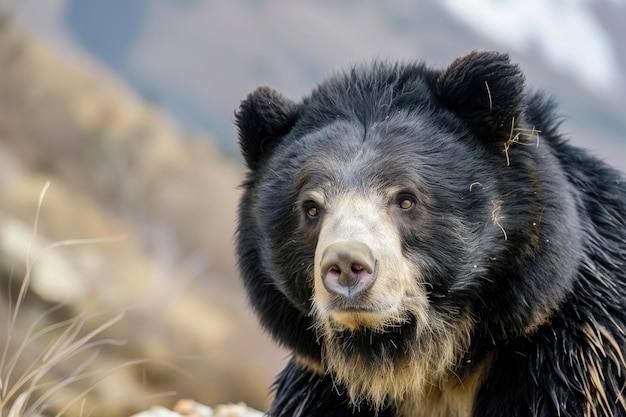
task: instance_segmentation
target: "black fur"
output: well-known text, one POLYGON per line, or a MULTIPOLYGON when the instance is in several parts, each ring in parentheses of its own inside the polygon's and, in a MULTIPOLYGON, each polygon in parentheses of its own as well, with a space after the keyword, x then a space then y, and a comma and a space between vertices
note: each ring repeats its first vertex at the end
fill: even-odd
POLYGON ((239 131, 242 154, 249 168, 254 169, 259 162, 268 154, 276 143, 291 127, 295 121, 298 113, 298 105, 297 105, 274 90, 267 87, 259 87, 244 100, 235 115, 235 122, 239 131))
MULTIPOLYGON (((296 208, 297 193, 306 183, 333 184, 328 193, 370 190, 409 183, 420 192, 419 210, 399 223, 404 256, 419 265, 428 291, 429 309, 452 324, 469 315, 475 319, 470 344, 450 372, 463 376, 488 357, 492 362, 475 398, 473 416, 625 416, 626 363, 622 352, 626 345, 626 265, 626 183, 619 172, 562 139, 553 102, 542 94, 525 91, 523 73, 506 55, 492 52, 475 52, 456 60, 445 70, 433 70, 422 64, 394 64, 377 62, 331 77, 297 105, 267 87, 254 91, 236 113, 242 151, 249 171, 239 209, 237 246, 240 268, 251 303, 265 328, 300 359, 324 366, 323 344, 312 313, 312 279, 317 230, 306 222, 296 208), (352 158, 357 152, 365 155, 357 162, 352 158)), ((291 363, 279 378, 271 416, 396 416, 392 404, 377 410, 365 399, 356 409, 331 374, 318 374, 291 363)), ((400 361, 412 352, 419 352, 421 340, 410 317, 404 325, 384 332, 363 330, 336 334, 346 356, 360 354, 374 366, 384 359, 400 361)))
MULTIPOLYGON (((330 417, 367 417, 372 415, 371 406, 365 403, 357 407, 350 404, 342 388, 334 384, 330 375, 322 375, 309 371, 304 371, 291 360, 276 382, 276 400, 272 405, 269 416, 290 416, 294 417, 315 415, 330 417)), ((379 412, 376 417, 394 417, 393 409, 389 408, 379 412)))
POLYGON ((516 65, 511 65, 508 56, 493 52, 482 52, 463 57, 456 60, 440 74, 437 80, 437 89, 443 103, 462 117, 478 137, 487 140, 496 140, 509 133, 513 125, 519 123, 521 114, 523 110, 523 101, 524 78, 520 68, 516 65))

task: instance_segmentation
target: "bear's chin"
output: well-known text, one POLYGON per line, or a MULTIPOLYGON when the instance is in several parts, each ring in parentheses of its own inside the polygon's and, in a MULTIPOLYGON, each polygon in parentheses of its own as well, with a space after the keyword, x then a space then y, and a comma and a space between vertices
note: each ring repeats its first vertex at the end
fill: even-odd
POLYGON ((346 386, 351 401, 356 405, 366 400, 379 408, 391 403, 397 404, 409 396, 415 398, 423 395, 430 387, 438 385, 454 374, 454 369, 468 346, 472 323, 470 319, 459 321, 456 327, 447 327, 450 324, 431 315, 428 321, 411 311, 394 314, 395 321, 375 322, 377 326, 364 326, 368 321, 377 317, 362 313, 345 315, 354 326, 347 326, 345 320, 339 323, 332 319, 332 315, 317 323, 316 329, 323 344, 322 367, 340 383, 346 386))
POLYGON ((329 343, 335 344, 338 348, 336 352, 348 357, 357 355, 365 361, 374 365, 382 361, 395 361, 401 359, 410 349, 414 349, 414 340, 419 339, 416 319, 414 315, 408 313, 392 322, 386 314, 383 321, 378 313, 361 313, 346 314, 342 323, 333 322, 325 333, 325 338, 330 338, 329 343))
MULTIPOLYGON (((408 315, 398 322, 381 325, 380 317, 375 313, 365 312, 342 311, 341 313, 334 313, 318 324, 317 329, 323 341, 323 367, 332 374, 337 381, 345 385, 352 402, 356 407, 364 400, 369 401, 377 407, 381 407, 388 399, 381 394, 388 388, 379 387, 372 392, 371 388, 375 386, 366 382, 376 375, 390 377, 396 367, 406 362, 415 346, 411 346, 418 336, 416 320, 414 316, 408 315), (341 318, 337 322, 333 317, 341 318)), ((375 380, 382 381, 378 376, 375 380)))

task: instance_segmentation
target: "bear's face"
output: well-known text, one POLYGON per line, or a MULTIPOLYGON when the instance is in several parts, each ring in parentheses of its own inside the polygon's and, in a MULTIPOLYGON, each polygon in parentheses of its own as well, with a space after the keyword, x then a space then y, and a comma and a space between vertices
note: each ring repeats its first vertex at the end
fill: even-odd
MULTIPOLYGON (((296 197, 291 206, 297 219, 297 232, 309 245, 313 268, 312 275, 297 284, 309 287, 307 297, 316 318, 329 331, 357 330, 364 328, 379 331, 409 323, 425 326, 432 318, 437 306, 453 286, 466 285, 460 281, 468 281, 467 272, 439 266, 454 264, 461 266, 462 262, 451 260, 474 257, 471 246, 479 237, 479 227, 467 230, 472 221, 463 214, 472 212, 468 204, 481 204, 469 194, 469 183, 461 189, 448 189, 447 182, 432 183, 432 179, 458 175, 462 182, 471 170, 455 167, 462 159, 459 155, 471 151, 465 146, 443 146, 435 144, 450 141, 448 135, 422 121, 398 115, 369 127, 367 131, 357 124, 339 122, 303 138, 309 149, 295 173, 296 183, 290 194, 296 197), (456 195, 464 196, 464 200, 457 200, 456 195)), ((482 178, 479 167, 473 167, 476 171, 474 178, 482 178)))
POLYGON ((401 157, 389 158, 389 154, 410 155, 395 142, 394 150, 375 144, 384 139, 376 128, 366 133, 361 129, 341 134, 346 141, 341 153, 330 160, 324 152, 319 152, 304 163, 302 172, 303 184, 296 206, 300 213, 300 229, 315 245, 313 284, 313 308, 318 320, 331 328, 355 330, 361 328, 382 329, 407 322, 412 315, 424 319, 427 305, 424 274, 427 261, 423 252, 414 251, 408 243, 425 237, 428 221, 427 203, 430 198, 424 191, 424 184, 414 165, 401 157))
POLYGON ((366 397, 378 405, 387 399, 423 394, 426 388, 460 372, 472 359, 473 345, 487 339, 489 343, 522 333, 544 320, 570 286, 568 279, 553 284, 544 275, 570 276, 577 245, 575 206, 564 190, 552 189, 551 176, 558 185, 559 173, 550 169, 550 156, 537 152, 533 128, 523 121, 523 76, 503 55, 476 52, 456 61, 446 71, 436 72, 422 66, 377 64, 331 79, 298 105, 268 88, 258 89, 243 102, 237 116, 242 152, 250 170, 240 208, 238 243, 241 268, 250 297, 266 328, 308 362, 313 362, 346 384, 353 399, 366 397), (530 259, 549 258, 538 271, 530 259), (555 246, 544 247, 548 235, 555 246))
POLYGON ((359 123, 340 121, 281 144, 260 181, 266 192, 260 192, 254 212, 267 214, 258 222, 266 241, 266 251, 273 254, 271 267, 276 284, 294 305, 302 307, 303 313, 312 319, 316 337, 324 343, 326 366, 355 387, 354 397, 359 397, 365 389, 371 399, 393 391, 389 385, 381 386, 374 395, 369 377, 360 384, 357 370, 369 369, 364 378, 377 371, 387 374, 402 361, 417 363, 413 358, 419 355, 422 366, 403 375, 395 375, 394 380, 407 379, 405 386, 417 387, 408 380, 427 381, 450 367, 469 343, 469 330, 472 325, 471 295, 480 284, 486 266, 481 244, 490 239, 491 255, 497 258, 503 249, 503 234, 492 222, 493 207, 487 190, 493 182, 486 165, 467 163, 467 156, 483 153, 460 140, 443 126, 435 125, 426 117, 420 120, 406 114, 397 114, 366 129, 359 123), (375 372, 369 363, 378 364, 375 372))

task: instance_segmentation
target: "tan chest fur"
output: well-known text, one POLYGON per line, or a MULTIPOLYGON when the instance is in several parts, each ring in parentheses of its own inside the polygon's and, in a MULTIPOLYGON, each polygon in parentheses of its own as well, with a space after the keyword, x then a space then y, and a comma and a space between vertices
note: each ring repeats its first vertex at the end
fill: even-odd
MULTIPOLYGON (((438 385, 432 385, 424 390, 424 383, 415 382, 415 387, 422 388, 415 391, 406 390, 400 399, 394 400, 394 406, 399 416, 404 417, 472 417, 476 398, 479 390, 492 365, 492 358, 488 357, 462 377, 452 375, 438 385)), ((299 357, 295 357, 299 365, 321 374, 325 373, 321 364, 299 357)), ((420 372, 408 372, 414 376, 419 376, 420 372)))
POLYGON ((490 360, 487 360, 482 363, 471 373, 464 378, 452 377, 439 387, 433 387, 425 393, 421 395, 412 394, 403 399, 396 407, 399 414, 404 417, 472 417, 475 404, 475 400, 481 385, 489 369, 490 360))

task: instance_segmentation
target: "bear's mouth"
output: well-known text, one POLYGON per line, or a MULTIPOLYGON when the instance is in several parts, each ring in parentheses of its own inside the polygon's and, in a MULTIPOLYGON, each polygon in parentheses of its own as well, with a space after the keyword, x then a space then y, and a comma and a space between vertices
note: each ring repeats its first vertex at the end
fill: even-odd
POLYGON ((377 301, 379 302, 373 302, 366 297, 365 296, 352 299, 348 299, 338 296, 331 296, 325 308, 327 312, 332 313, 336 312, 353 313, 387 314, 397 308, 397 306, 389 302, 377 301))
POLYGON ((363 303, 356 303, 343 299, 336 299, 331 302, 327 307, 327 311, 331 312, 358 313, 380 313, 389 309, 387 308, 382 308, 375 306, 370 305, 363 303))
POLYGON ((399 312, 396 307, 386 306, 377 306, 339 303, 333 307, 332 306, 327 309, 325 315, 331 327, 342 330, 346 329, 352 331, 360 329, 370 329, 381 332, 386 332, 388 328, 396 328, 414 320, 409 319, 409 314, 399 312))

